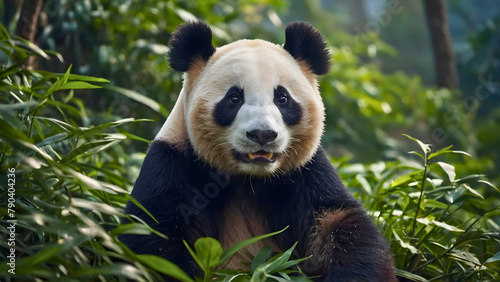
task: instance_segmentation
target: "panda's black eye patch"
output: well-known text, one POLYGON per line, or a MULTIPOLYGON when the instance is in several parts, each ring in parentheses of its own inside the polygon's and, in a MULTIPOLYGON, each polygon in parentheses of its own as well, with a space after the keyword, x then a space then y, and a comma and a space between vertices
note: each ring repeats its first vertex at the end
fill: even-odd
POLYGON ((283 119, 288 125, 292 125, 297 124, 301 120, 302 116, 302 109, 299 103, 294 100, 291 96, 286 88, 282 86, 278 86, 274 91, 274 103, 278 108, 282 115, 283 119))
POLYGON ((229 89, 224 97, 216 104, 213 115, 215 120, 219 125, 224 126, 229 126, 233 121, 244 102, 244 90, 234 86, 229 89))

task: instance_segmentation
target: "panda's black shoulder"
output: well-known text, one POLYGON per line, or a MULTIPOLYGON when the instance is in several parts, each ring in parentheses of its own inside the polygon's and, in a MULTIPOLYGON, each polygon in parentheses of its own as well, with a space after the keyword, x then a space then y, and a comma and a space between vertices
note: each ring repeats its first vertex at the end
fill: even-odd
MULTIPOLYGON (((192 150, 185 152, 178 150, 176 144, 172 144, 161 140, 153 140, 149 147, 141 169, 140 174, 135 183, 131 196, 149 210, 160 223, 167 222, 177 215, 167 212, 164 207, 170 205, 175 206, 179 199, 185 198, 184 191, 189 191, 191 184, 199 169, 196 165, 195 158, 192 150)), ((128 202, 125 212, 138 215, 149 223, 153 224, 154 220, 149 216, 139 207, 132 202, 128 202)))
POLYGON ((309 190, 312 195, 315 207, 324 206, 345 206, 343 207, 357 206, 361 205, 346 188, 323 148, 319 146, 312 159, 302 168, 295 171, 294 179, 298 179, 302 187, 309 190))

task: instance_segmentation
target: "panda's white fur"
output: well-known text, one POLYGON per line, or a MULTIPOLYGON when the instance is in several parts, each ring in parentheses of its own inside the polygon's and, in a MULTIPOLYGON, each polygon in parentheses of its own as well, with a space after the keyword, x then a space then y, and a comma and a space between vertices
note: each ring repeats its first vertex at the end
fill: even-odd
POLYGON ((157 140, 169 141, 174 144, 186 144, 190 142, 198 156, 207 163, 224 172, 261 176, 283 174, 302 165, 311 159, 320 141, 323 127, 324 111, 316 80, 313 75, 306 67, 302 66, 288 53, 281 46, 260 40, 240 40, 225 46, 218 48, 207 64, 194 72, 186 72, 184 80, 184 86, 180 94, 178 101, 164 125, 156 137, 157 140), (211 116, 217 102, 222 99, 228 90, 233 85, 245 90, 245 102, 239 111, 235 119, 228 128, 216 124, 211 116), (300 104, 303 110, 303 116, 299 124, 288 126, 283 120, 281 113, 273 102, 273 90, 280 85, 285 87, 293 98, 300 104), (261 149, 280 155, 274 163, 246 163, 235 160, 232 154, 233 150, 243 153, 251 153, 261 149), (277 139, 261 147, 247 138, 246 133, 254 130, 272 130, 278 133, 277 139), (196 76, 193 80, 190 76, 196 76))

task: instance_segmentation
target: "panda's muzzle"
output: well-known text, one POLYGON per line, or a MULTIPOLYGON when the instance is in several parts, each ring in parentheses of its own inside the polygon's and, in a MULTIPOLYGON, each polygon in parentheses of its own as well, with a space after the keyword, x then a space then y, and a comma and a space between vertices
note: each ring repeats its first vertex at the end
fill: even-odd
MULTIPOLYGON (((266 151, 262 149, 254 152, 247 153, 235 152, 235 158, 246 163, 274 163, 276 160, 276 154, 272 152, 266 151)), ((265 145, 274 141, 277 139, 278 133, 272 130, 253 130, 245 133, 249 140, 258 144, 263 148, 265 145)))

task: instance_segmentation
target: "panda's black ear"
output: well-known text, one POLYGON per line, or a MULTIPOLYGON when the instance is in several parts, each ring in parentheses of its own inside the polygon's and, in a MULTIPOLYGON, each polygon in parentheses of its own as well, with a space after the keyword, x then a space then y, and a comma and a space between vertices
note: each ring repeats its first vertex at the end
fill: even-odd
POLYGON ((304 62, 313 73, 317 75, 323 75, 328 73, 330 68, 329 58, 330 58, 329 52, 327 48, 327 44, 322 35, 311 25, 305 22, 296 21, 291 23, 286 26, 285 33, 286 41, 285 39, 284 49, 288 51, 297 61, 304 62))
POLYGON ((212 44, 212 32, 209 26, 202 22, 187 22, 177 27, 169 41, 169 48, 168 61, 170 65, 174 70, 182 72, 188 71, 192 67, 194 62, 200 59, 206 62, 216 50, 212 44))

